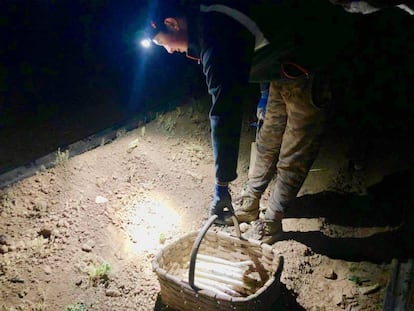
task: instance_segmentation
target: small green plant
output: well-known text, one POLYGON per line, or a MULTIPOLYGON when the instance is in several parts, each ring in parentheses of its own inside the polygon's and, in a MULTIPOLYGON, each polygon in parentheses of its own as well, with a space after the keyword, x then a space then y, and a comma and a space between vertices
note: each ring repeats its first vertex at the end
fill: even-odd
POLYGON ((97 283, 98 281, 102 281, 107 282, 109 279, 109 274, 111 271, 111 265, 109 262, 105 262, 100 265, 93 265, 89 267, 88 276, 89 274, 90 279, 93 283, 97 283))
POLYGON ((88 306, 84 303, 74 303, 76 304, 72 304, 65 307, 65 311, 86 311, 88 310, 88 306))
POLYGON ((56 166, 61 165, 68 161, 69 157, 69 150, 66 150, 62 152, 60 148, 59 147, 56 153, 56 156, 55 163, 54 163, 56 166))
POLYGON ((170 132, 174 129, 176 125, 176 121, 170 116, 169 116, 166 121, 164 127, 168 132, 170 132))
POLYGON ((169 132, 170 132, 175 128, 176 124, 176 120, 175 120, 169 115, 168 117, 164 115, 160 114, 158 114, 157 117, 157 123, 165 130, 169 132))
POLYGON ((178 117, 183 116, 184 115, 184 111, 180 108, 182 107, 177 106, 179 107, 176 107, 176 112, 178 117))
POLYGON ((51 250, 49 246, 49 239, 43 237, 43 236, 39 236, 34 240, 32 249, 33 249, 35 255, 41 258, 45 258, 49 256, 51 254, 51 250))
POLYGON ((31 311, 44 311, 46 310, 44 304, 44 302, 40 302, 36 303, 32 306, 31 311))
POLYGON ((160 244, 164 244, 166 240, 166 234, 163 232, 161 232, 159 238, 159 242, 160 244))
POLYGON ((3 194, 0 195, 0 204, 3 208, 7 209, 11 208, 14 204, 15 200, 14 193, 9 189, 10 190, 6 190, 3 194))
POLYGON ((362 285, 362 281, 360 277, 357 276, 352 274, 352 275, 349 276, 348 279, 349 280, 357 284, 358 285, 362 285))

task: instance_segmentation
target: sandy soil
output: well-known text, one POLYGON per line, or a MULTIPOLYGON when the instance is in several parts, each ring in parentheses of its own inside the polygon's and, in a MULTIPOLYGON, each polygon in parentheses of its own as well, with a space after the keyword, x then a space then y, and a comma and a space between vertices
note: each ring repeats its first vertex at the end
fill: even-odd
MULTIPOLYGON (((156 274, 152 270, 151 262, 159 251, 188 232, 198 231, 206 221, 214 183, 207 112, 194 106, 183 106, 172 112, 160 116, 146 126, 127 133, 120 132, 116 141, 67 160, 64 154, 57 155, 58 165, 0 191, 0 311, 18 310, 84 310, 166 310, 160 301, 160 289, 156 274)), ((401 214, 378 205, 377 195, 371 202, 368 190, 384 181, 383 177, 401 169, 401 157, 391 155, 387 158, 378 153, 370 162, 370 166, 361 172, 349 170, 345 143, 337 139, 327 139, 301 191, 296 203, 283 221, 284 238, 273 245, 276 254, 285 258, 281 277, 282 289, 279 310, 381 310, 390 271, 391 259, 401 251, 398 242, 402 236, 394 234, 402 219, 393 216, 401 214)), ((235 198, 240 194, 247 177, 250 144, 255 134, 245 122, 239 164, 239 179, 230 186, 235 198)), ((266 207, 267 191, 262 200, 262 207, 266 207)), ((231 231, 231 228, 217 228, 213 230, 231 231)), ((383 192, 374 187, 378 196, 383 192)))

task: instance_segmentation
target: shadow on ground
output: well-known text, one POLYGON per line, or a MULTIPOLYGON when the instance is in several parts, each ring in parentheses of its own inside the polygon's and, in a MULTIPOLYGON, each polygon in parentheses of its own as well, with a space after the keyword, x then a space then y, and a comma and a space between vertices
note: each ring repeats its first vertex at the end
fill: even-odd
POLYGON ((287 240, 292 239, 311 247, 314 252, 325 255, 331 258, 352 261, 368 261, 377 263, 390 262, 393 258, 405 259, 414 257, 414 245, 411 240, 414 235, 414 167, 387 176, 379 183, 367 188, 367 195, 359 195, 330 192, 322 192, 317 194, 305 195, 296 199, 286 214, 286 218, 313 218, 324 217, 327 223, 354 228, 381 227, 392 227, 396 229, 375 234, 368 237, 358 238, 336 238, 327 236, 320 232, 284 232, 281 240, 287 240))

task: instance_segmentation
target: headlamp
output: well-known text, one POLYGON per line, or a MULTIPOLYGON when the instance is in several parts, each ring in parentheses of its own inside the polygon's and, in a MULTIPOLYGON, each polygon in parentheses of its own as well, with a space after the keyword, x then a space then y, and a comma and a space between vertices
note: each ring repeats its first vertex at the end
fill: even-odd
POLYGON ((150 48, 152 44, 152 40, 148 38, 143 38, 145 39, 142 39, 140 43, 143 48, 150 48))
POLYGON ((153 20, 150 23, 150 27, 148 27, 144 30, 140 39, 140 43, 141 47, 146 48, 146 49, 150 48, 153 43, 152 40, 160 30, 159 29, 153 20))
POLYGON ((148 18, 145 23, 146 25, 138 37, 139 38, 137 43, 143 48, 147 49, 151 47, 152 44, 159 44, 153 40, 159 32, 167 32, 167 30, 164 22, 167 17, 182 16, 181 7, 178 0, 173 0, 164 1, 158 0, 152 0, 150 3, 148 10, 149 10, 149 14, 148 18))

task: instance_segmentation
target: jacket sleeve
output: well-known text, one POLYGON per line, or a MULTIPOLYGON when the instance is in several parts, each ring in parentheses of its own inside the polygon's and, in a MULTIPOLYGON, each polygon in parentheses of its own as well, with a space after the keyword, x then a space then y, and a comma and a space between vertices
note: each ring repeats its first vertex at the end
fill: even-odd
POLYGON ((201 59, 209 93, 212 97, 212 103, 210 111, 211 135, 215 167, 215 177, 217 182, 229 182, 237 178, 237 165, 243 110, 242 104, 243 94, 246 90, 254 45, 254 37, 243 27, 229 17, 223 17, 218 13, 209 13, 214 18, 205 26, 202 41, 201 59))

